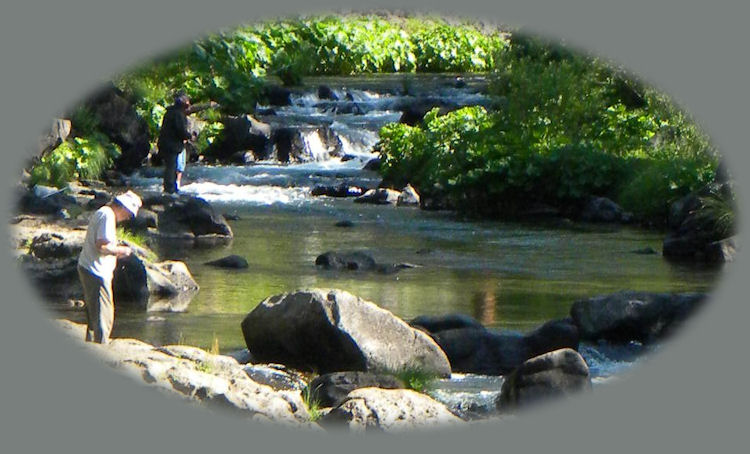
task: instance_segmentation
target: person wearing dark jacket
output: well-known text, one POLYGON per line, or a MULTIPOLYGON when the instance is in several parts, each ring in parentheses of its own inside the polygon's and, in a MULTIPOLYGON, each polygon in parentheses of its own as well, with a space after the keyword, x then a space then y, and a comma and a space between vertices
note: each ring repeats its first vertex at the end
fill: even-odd
POLYGON ((177 158, 184 150, 187 142, 191 137, 188 127, 187 115, 190 104, 189 98, 185 93, 181 92, 174 97, 174 104, 168 107, 163 118, 160 132, 157 144, 160 156, 164 164, 163 189, 165 193, 176 193, 178 190, 176 178, 177 174, 177 158))

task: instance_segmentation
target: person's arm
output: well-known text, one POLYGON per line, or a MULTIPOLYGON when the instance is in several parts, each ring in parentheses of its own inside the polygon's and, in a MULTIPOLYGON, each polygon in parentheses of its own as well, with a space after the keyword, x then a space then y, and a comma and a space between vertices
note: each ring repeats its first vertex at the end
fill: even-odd
POLYGON ((131 255, 132 251, 130 247, 122 245, 118 245, 117 243, 104 240, 99 240, 95 243, 100 254, 107 255, 114 255, 118 257, 125 257, 131 255))
POLYGON ((116 237, 116 218, 113 212, 108 215, 102 212, 96 214, 103 217, 100 221, 98 227, 95 244, 99 253, 103 255, 113 255, 119 257, 124 257, 130 255, 133 251, 127 246, 122 246, 118 245, 116 237))

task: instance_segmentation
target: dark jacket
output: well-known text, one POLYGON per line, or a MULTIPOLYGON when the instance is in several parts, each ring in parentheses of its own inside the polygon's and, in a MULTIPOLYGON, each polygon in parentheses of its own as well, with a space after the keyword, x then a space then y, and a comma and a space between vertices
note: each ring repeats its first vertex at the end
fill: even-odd
POLYGON ((190 139, 190 133, 188 129, 188 122, 187 117, 182 106, 172 105, 167 108, 163 118, 158 140, 157 145, 159 150, 159 154, 163 156, 172 155, 176 155, 183 149, 183 145, 184 140, 190 139))

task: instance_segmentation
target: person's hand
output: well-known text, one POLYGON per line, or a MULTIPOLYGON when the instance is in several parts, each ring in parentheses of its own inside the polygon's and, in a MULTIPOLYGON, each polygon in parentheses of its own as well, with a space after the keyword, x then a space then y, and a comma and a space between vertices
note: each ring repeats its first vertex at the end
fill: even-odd
POLYGON ((133 249, 128 246, 123 245, 118 247, 118 254, 116 254, 120 257, 127 257, 131 255, 132 255, 132 250, 133 249))

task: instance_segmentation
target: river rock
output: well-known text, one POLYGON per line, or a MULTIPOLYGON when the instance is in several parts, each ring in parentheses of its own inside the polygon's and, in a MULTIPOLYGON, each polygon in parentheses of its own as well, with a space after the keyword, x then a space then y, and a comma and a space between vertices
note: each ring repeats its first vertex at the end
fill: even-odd
POLYGON ((633 216, 624 211, 621 207, 611 200, 604 197, 590 197, 585 204, 581 214, 581 219, 586 222, 601 222, 605 223, 624 222, 629 222, 633 216))
POLYGON ((282 365, 272 364, 256 364, 254 365, 247 365, 242 368, 251 379, 257 383, 269 386, 277 391, 300 391, 306 387, 306 380, 298 373, 289 369, 282 365))
MULTIPOLYGON (((86 107, 97 119, 98 128, 114 143, 120 147, 121 153, 116 162, 116 168, 120 171, 128 174, 140 167, 147 157, 150 150, 150 135, 148 125, 144 119, 138 114, 134 106, 119 89, 112 84, 108 84, 88 98, 84 103, 86 107)), ((77 127, 74 123, 73 128, 77 127)))
POLYGON ((575 302, 571 308, 571 315, 574 322, 578 327, 582 338, 588 340, 606 340, 612 342, 621 342, 638 341, 644 343, 650 343, 664 338, 700 307, 707 297, 703 293, 686 293, 676 294, 627 291, 617 293, 597 296, 575 302))
POLYGON ((496 332, 476 327, 447 329, 434 333, 433 337, 446 354, 454 372, 473 373, 487 375, 505 375, 528 359, 537 355, 562 348, 577 349, 579 344, 578 330, 571 320, 565 320, 554 320, 546 323, 525 335, 518 333, 496 332))
POLYGON ((36 156, 42 156, 46 153, 54 149, 67 139, 71 132, 71 122, 67 119, 57 118, 53 120, 50 130, 40 138, 36 156))
POLYGON ((287 106, 291 105, 291 91, 288 89, 283 87, 270 85, 272 86, 266 87, 265 92, 266 99, 268 100, 269 105, 276 106, 287 106))
POLYGON ((405 385, 402 381, 391 375, 383 374, 376 374, 364 372, 337 372, 319 376, 312 380, 308 386, 308 391, 318 402, 321 407, 336 407, 342 404, 346 399, 348 394, 355 389, 372 387, 384 389, 404 389, 405 385))
POLYGON ((337 197, 341 198, 346 197, 356 197, 363 194, 363 189, 356 186, 352 186, 345 183, 342 183, 338 185, 315 185, 311 191, 311 195, 316 196, 322 196, 337 197))
POLYGON ((574 350, 566 348, 543 354, 530 359, 526 361, 506 377, 496 402, 496 407, 503 412, 531 405, 550 398, 566 396, 584 391, 591 390, 591 380, 588 366, 579 353, 574 350))
POLYGON ((391 189, 383 188, 376 189, 371 189, 367 191, 362 195, 358 197, 353 201, 356 203, 363 203, 383 205, 396 205, 400 194, 399 192, 391 189))
POLYGON ((205 200, 197 197, 188 197, 182 196, 174 200, 169 201, 162 212, 158 216, 159 232, 172 235, 190 233, 196 237, 202 236, 217 235, 224 238, 233 238, 233 231, 222 215, 216 212, 212 206, 205 200))
POLYGON ((397 206, 420 206, 420 197, 416 190, 410 185, 406 185, 400 193, 397 198, 397 206))
POLYGON ((205 263, 205 265, 217 267, 222 268, 241 269, 245 269, 249 267, 247 260, 242 257, 238 255, 230 255, 216 260, 210 261, 205 263))
POLYGON ((408 368, 415 368, 444 377, 450 376, 450 366, 444 353, 427 334, 412 328, 389 312, 372 303, 340 290, 312 289, 276 295, 265 300, 246 316, 241 325, 247 347, 258 361, 280 363, 290 367, 327 373, 341 371, 396 371, 408 368))
POLYGON ((366 253, 357 251, 353 252, 343 252, 329 251, 316 257, 315 265, 331 270, 344 270, 367 271, 371 271, 376 269, 377 265, 374 259, 366 253))
MULTIPOLYGON (((115 338, 108 344, 84 343, 84 347, 92 350, 106 364, 124 372, 138 381, 162 390, 174 396, 180 396, 203 407, 231 413, 235 416, 263 422, 270 422, 298 428, 319 429, 311 421, 299 391, 277 391, 269 386, 255 382, 234 359, 221 355, 215 355, 194 347, 169 345, 158 348, 137 340, 115 338)), ((64 332, 83 342, 85 326, 66 321, 58 321, 64 332)))
POLYGON ((731 237, 726 239, 709 243, 705 248, 706 261, 710 263, 726 263, 733 262, 739 247, 739 242, 737 237, 731 237))
POLYGON ((126 220, 121 223, 122 227, 129 230, 139 232, 144 232, 151 228, 158 228, 158 219, 159 215, 154 211, 144 208, 140 208, 135 218, 126 220))
POLYGON ((269 124, 261 122, 249 114, 237 117, 228 116, 221 121, 225 127, 206 152, 206 156, 213 156, 220 160, 227 160, 238 152, 252 151, 255 160, 269 159, 271 152, 272 131, 269 124))
POLYGON ((18 211, 22 213, 39 214, 56 214, 70 206, 77 205, 77 200, 63 190, 56 188, 41 185, 37 185, 30 189, 20 186, 17 189, 18 211))
POLYGON ((367 161, 363 167, 363 170, 373 171, 377 171, 379 170, 381 165, 381 161, 380 157, 375 157, 367 161))
POLYGON ((335 92, 328 86, 324 85, 320 85, 318 88, 317 93, 318 98, 322 100, 325 99, 334 101, 338 101, 339 99, 335 92))
POLYGON ((423 394, 410 390, 399 389, 395 390, 374 388, 365 388, 352 391, 348 396, 346 401, 319 420, 320 424, 328 428, 347 428, 353 432, 365 432, 370 431, 395 433, 420 430, 462 426, 466 423, 453 414, 442 404, 423 394))
POLYGON ((413 319, 409 323, 411 327, 423 329, 428 332, 433 334, 442 331, 453 329, 465 328, 484 329, 484 326, 474 318, 464 314, 449 314, 433 316, 419 316, 413 319))
POLYGON ((81 252, 83 244, 80 240, 66 238, 61 234, 45 232, 33 238, 28 251, 35 257, 41 259, 55 259, 77 257, 81 252))
POLYGON ((182 262, 170 261, 159 263, 150 263, 135 254, 118 259, 112 283, 116 307, 153 311, 182 311, 186 309, 187 305, 199 288, 187 268, 182 262))

